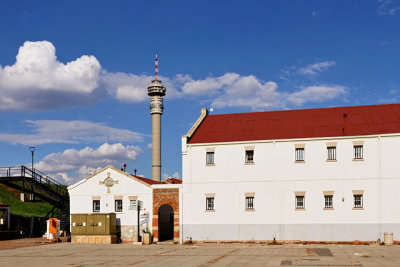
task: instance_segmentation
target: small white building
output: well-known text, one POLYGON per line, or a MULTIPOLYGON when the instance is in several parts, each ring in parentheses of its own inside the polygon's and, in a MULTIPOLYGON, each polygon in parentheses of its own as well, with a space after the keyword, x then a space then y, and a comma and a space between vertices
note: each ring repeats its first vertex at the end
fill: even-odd
POLYGON ((179 243, 179 208, 179 189, 181 185, 181 180, 170 178, 160 182, 133 175, 123 171, 119 170, 112 166, 108 166, 96 173, 68 187, 70 198, 70 214, 116 213, 117 235, 123 242, 136 241, 138 220, 137 201, 142 202, 142 208, 139 216, 140 236, 143 230, 147 230, 153 233, 155 241, 172 240, 179 243))
POLYGON ((395 240, 400 238, 400 178, 400 104, 385 105, 282 111, 211 115, 204 108, 200 117, 189 132, 182 139, 182 176, 181 201, 183 215, 180 220, 181 240, 274 240, 333 241, 370 241, 383 240, 383 232, 393 232, 395 240))
POLYGON ((108 166, 100 171, 68 187, 70 198, 70 214, 77 214, 108 213, 116 213, 117 223, 117 231, 123 241, 132 241, 137 235, 137 211, 135 207, 138 200, 142 201, 143 205, 139 218, 142 230, 152 229, 152 190, 151 185, 160 183, 151 180, 129 174, 110 166, 108 166))

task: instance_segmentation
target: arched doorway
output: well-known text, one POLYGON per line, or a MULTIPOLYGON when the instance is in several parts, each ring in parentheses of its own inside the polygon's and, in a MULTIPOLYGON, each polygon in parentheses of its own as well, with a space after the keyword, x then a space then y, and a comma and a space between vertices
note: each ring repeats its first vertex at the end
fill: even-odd
POLYGON ((159 241, 172 240, 173 240, 174 236, 174 212, 171 206, 167 204, 161 205, 158 211, 158 223, 159 237, 159 241))

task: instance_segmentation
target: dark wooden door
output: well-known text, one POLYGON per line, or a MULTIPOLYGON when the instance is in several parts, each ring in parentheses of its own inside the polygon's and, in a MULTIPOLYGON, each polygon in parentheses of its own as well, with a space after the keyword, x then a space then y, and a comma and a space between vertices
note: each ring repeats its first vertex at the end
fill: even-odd
POLYGON ((174 226, 174 212, 171 206, 167 204, 163 204, 159 209, 158 214, 158 221, 159 237, 159 241, 172 240, 173 240, 174 226))

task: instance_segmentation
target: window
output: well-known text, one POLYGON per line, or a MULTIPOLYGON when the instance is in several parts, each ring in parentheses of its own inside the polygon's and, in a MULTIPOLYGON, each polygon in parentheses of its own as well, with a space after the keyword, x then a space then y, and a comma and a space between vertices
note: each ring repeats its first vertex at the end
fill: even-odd
POLYGON ((246 197, 245 202, 245 209, 248 210, 253 210, 254 208, 254 197, 246 197))
POLYGON ((216 152, 206 152, 206 164, 214 164, 214 153, 216 152))
POLYGON ((129 206, 129 210, 135 210, 136 208, 136 200, 130 200, 129 206))
POLYGON ((122 200, 115 200, 115 212, 122 212, 123 208, 122 200))
POLYGON ((207 197, 206 200, 206 210, 214 210, 214 197, 207 197))
POLYGON ((305 207, 305 197, 303 196, 296 196, 296 202, 295 200, 296 209, 304 209, 305 207))
POLYGON ((246 150, 245 153, 245 163, 253 163, 254 161, 253 162, 254 158, 254 150, 246 150))
POLYGON ((295 161, 304 161, 304 148, 296 148, 295 151, 295 161))
POLYGON ((93 200, 93 212, 100 212, 100 200, 93 200))
POLYGON ((361 145, 354 145, 354 159, 363 159, 363 146, 361 145))
POLYGON ((354 208, 363 208, 363 195, 361 194, 354 194, 354 208))
POLYGON ((330 147, 327 147, 327 160, 336 160, 336 147, 332 147, 334 146, 330 147))
POLYGON ((325 206, 323 207, 328 208, 333 208, 333 195, 326 195, 324 196, 325 200, 325 206))

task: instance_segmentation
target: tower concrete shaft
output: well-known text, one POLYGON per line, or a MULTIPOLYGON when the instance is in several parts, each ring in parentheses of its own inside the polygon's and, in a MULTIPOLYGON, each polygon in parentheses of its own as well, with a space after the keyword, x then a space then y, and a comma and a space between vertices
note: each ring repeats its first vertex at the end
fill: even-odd
POLYGON ((152 114, 152 179, 156 181, 161 181, 161 114, 152 114))
POLYGON ((161 82, 158 78, 158 59, 156 56, 155 71, 155 78, 149 86, 147 87, 150 98, 150 112, 152 116, 152 179, 156 181, 161 181, 161 116, 163 113, 164 106, 162 97, 165 96, 166 90, 165 86, 161 82))

